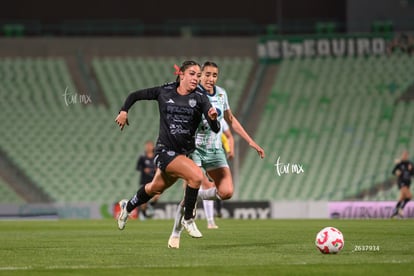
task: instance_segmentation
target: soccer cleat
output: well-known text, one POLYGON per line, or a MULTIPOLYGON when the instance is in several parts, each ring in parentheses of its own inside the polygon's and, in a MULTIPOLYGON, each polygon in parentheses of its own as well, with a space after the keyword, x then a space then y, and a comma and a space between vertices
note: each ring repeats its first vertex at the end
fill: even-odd
POLYGON ((395 208, 393 211, 393 212, 390 218, 392 219, 396 218, 396 217, 398 214, 398 208, 395 208))
POLYGON ((209 223, 207 227, 209 229, 218 229, 219 227, 214 223, 209 224, 211 223, 209 223))
POLYGON ((397 208, 397 210, 396 208, 391 216, 392 219, 394 219, 398 217, 399 218, 403 218, 404 214, 403 215, 403 210, 401 208, 397 208))
POLYGON ((181 223, 184 228, 188 233, 191 237, 196 238, 201 238, 202 236, 202 234, 198 229, 195 223, 194 219, 185 220, 183 219, 181 223))
POLYGON ((119 230, 123 230, 124 229, 127 222, 127 221, 129 214, 126 209, 128 201, 129 200, 124 199, 119 202, 119 205, 121 209, 120 213, 117 220, 118 222, 118 226, 119 230))
POLYGON ((180 236, 170 236, 169 240, 168 241, 168 248, 180 249, 179 248, 180 240, 180 236))

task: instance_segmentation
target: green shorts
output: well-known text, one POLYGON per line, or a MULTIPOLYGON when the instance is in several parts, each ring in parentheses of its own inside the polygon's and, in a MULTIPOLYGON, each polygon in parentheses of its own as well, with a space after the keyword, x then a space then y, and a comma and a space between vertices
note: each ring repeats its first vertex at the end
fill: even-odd
POLYGON ((210 171, 218 168, 229 167, 224 149, 219 149, 206 151, 202 149, 197 148, 189 157, 194 161, 196 165, 203 168, 207 171, 210 171))

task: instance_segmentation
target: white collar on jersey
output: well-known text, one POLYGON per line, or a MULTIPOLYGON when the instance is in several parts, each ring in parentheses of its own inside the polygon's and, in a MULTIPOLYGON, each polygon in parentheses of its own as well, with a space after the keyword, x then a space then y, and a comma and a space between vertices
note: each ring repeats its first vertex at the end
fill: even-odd
POLYGON ((198 84, 199 88, 203 91, 202 92, 208 96, 212 97, 216 95, 216 86, 214 86, 213 91, 214 91, 213 94, 209 94, 205 88, 200 84, 198 84))

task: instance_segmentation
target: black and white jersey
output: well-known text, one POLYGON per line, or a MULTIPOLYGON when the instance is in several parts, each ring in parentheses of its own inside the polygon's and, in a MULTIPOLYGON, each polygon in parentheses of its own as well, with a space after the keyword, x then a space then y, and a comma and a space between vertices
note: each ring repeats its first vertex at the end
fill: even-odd
POLYGON ((220 129, 220 123, 216 120, 210 120, 208 116, 208 111, 212 106, 206 95, 201 92, 198 88, 188 95, 181 95, 177 93, 178 82, 166 84, 162 86, 139 90, 130 94, 125 101, 120 111, 128 111, 135 102, 139 100, 156 100, 158 103, 160 116, 159 131, 159 135, 156 146, 158 149, 163 148, 177 152, 177 153, 186 155, 194 151, 195 147, 195 134, 203 115, 208 119, 208 123, 212 130, 217 133, 220 129))
POLYGON ((396 173, 398 169, 401 173, 398 178, 399 182, 400 181, 410 182, 411 178, 414 174, 414 167, 412 162, 407 160, 406 161, 402 161, 395 165, 394 170, 393 168, 392 174, 396 175, 396 173))
POLYGON ((145 154, 139 156, 136 167, 137 171, 141 172, 140 180, 140 184, 143 185, 147 184, 147 183, 151 182, 155 174, 156 168, 154 161, 154 157, 149 157, 145 154), (149 169, 149 173, 146 172, 146 169, 149 169))

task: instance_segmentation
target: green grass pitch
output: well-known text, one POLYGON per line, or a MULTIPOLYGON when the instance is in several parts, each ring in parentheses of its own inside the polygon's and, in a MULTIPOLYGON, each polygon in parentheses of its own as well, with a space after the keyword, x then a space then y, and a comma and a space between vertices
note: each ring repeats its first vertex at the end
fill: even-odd
POLYGON ((180 249, 167 249, 167 242, 172 226, 172 221, 151 220, 143 221, 129 221, 125 230, 121 231, 117 229, 115 220, 60 220, 58 221, 0 221, 0 275, 170 275, 319 275, 323 274, 338 275, 409 275, 414 269, 414 220, 217 220, 220 228, 216 230, 206 230, 205 221, 198 220, 198 225, 205 237, 196 240, 183 233, 180 249), (323 255, 315 248, 314 241, 317 232, 325 226, 335 226, 343 232, 346 245, 341 253, 334 255, 323 255), (368 246, 376 247, 370 251, 368 246))

